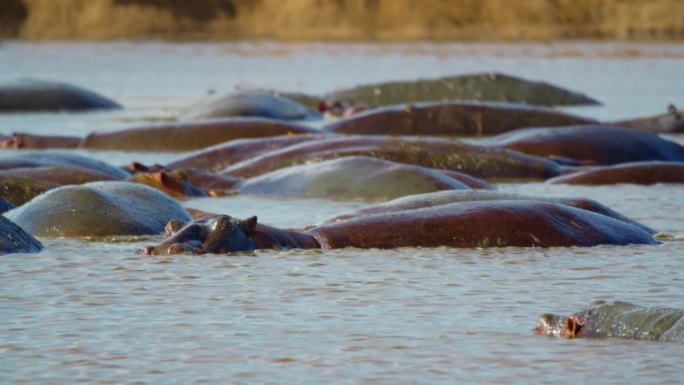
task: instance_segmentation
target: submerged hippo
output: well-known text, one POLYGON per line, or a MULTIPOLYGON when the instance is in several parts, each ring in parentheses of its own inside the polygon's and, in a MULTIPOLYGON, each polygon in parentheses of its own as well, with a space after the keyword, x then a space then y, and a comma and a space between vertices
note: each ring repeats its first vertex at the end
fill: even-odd
POLYGON ((470 182, 479 186, 489 186, 484 182, 463 174, 452 173, 453 177, 439 170, 403 164, 365 156, 352 156, 288 167, 248 179, 239 186, 240 194, 245 194, 347 200, 387 200, 402 196, 435 191, 471 188, 465 182, 470 182))
POLYGON ((4 216, 0 216, 0 254, 11 253, 26 253, 37 252, 42 249, 42 244, 36 239, 4 216))
POLYGON ((234 139, 268 137, 282 135, 309 134, 319 131, 303 126, 269 119, 257 118, 232 118, 193 123, 181 123, 135 128, 103 133, 92 133, 88 135, 80 142, 79 147, 83 148, 96 149, 139 151, 183 151, 199 149, 234 139))
POLYGON ((364 85, 332 92, 327 98, 334 100, 347 100, 359 104, 375 106, 426 101, 451 100, 457 99, 466 100, 510 102, 550 106, 573 105, 597 105, 599 102, 585 95, 560 88, 544 82, 536 82, 498 73, 480 73, 432 79, 424 79, 412 81, 401 81, 364 85))
POLYGON ((468 144, 455 139, 437 138, 370 136, 342 136, 338 135, 305 142, 275 150, 230 166, 223 171, 224 174, 241 177, 252 177, 293 165, 347 156, 369 156, 396 162, 431 168, 456 171, 468 174, 475 177, 490 180, 548 179, 559 174, 560 166, 555 162, 505 149, 468 144))
POLYGON ((322 129, 327 132, 342 134, 381 135, 467 136, 490 136, 526 127, 547 126, 564 126, 596 123, 595 120, 571 115, 552 109, 531 107, 526 105, 505 103, 452 101, 454 102, 429 102, 412 105, 398 105, 370 110, 330 124, 322 129))
POLYGON ((167 169, 182 169, 193 168, 211 171, 219 171, 225 169, 231 165, 263 154, 272 151, 287 147, 304 142, 321 139, 323 135, 284 135, 268 137, 245 139, 236 139, 199 150, 185 157, 165 165, 167 169))
POLYGON ((0 137, 0 147, 9 148, 41 149, 54 148, 82 148, 96 150, 149 151, 183 151, 201 149, 228 141, 244 138, 268 138, 281 135, 296 136, 315 133, 320 131, 307 127, 274 120, 258 118, 233 118, 227 119, 188 123, 162 124, 124 129, 115 131, 90 133, 84 137, 64 136, 50 136, 16 133, 8 137, 0 137))
POLYGON ((684 310, 680 309, 658 308, 648 308, 621 301, 610 302, 598 301, 585 310, 566 317, 550 314, 545 314, 540 317, 535 326, 535 333, 544 335, 571 338, 585 337, 591 338, 616 337, 620 338, 646 340, 684 342, 684 310))
POLYGON ((558 184, 595 185, 620 184, 632 184, 649 185, 661 183, 684 183, 684 162, 635 162, 631 163, 624 163, 612 166, 594 167, 584 170, 567 174, 547 180, 547 183, 558 184))
POLYGON ((274 95, 268 92, 253 90, 243 90, 234 92, 223 96, 219 98, 211 98, 207 101, 201 102, 182 112, 179 117, 180 120, 200 120, 231 117, 259 117, 280 120, 301 120, 313 116, 307 107, 295 101, 285 97, 274 95))
POLYGON ((0 170, 0 196, 6 199, 16 205, 20 205, 49 190, 63 185, 88 183, 93 181, 116 180, 116 178, 102 172, 92 169, 82 167, 70 166, 53 166, 51 167, 38 167, 16 168, 4 170, 0 170))
POLYGON ((12 209, 16 207, 15 205, 3 198, 0 198, 0 214, 12 209))
POLYGON ((449 190, 437 192, 413 195, 395 199, 390 201, 362 208, 327 220, 318 225, 331 224, 353 218, 361 218, 368 215, 397 212, 446 205, 461 202, 481 202, 506 200, 539 201, 566 205, 590 211, 616 219, 638 227, 650 234, 655 234, 656 231, 644 225, 621 214, 598 202, 587 198, 551 198, 481 190, 449 190))
POLYGON ((684 132, 684 110, 678 109, 673 105, 669 104, 666 114, 620 121, 615 123, 616 125, 626 127, 657 133, 680 133, 684 132))
POLYGON ((654 134, 628 128, 606 125, 582 125, 580 126, 523 129, 495 137, 486 142, 491 145, 496 145, 524 153, 554 159, 570 159, 586 164, 608 165, 629 162, 662 160, 663 161, 684 161, 684 147, 674 142, 666 140, 654 134))
POLYGON ((22 151, 3 154, 0 158, 0 170, 5 170, 21 168, 55 167, 59 166, 76 167, 93 170, 119 180, 127 178, 130 174, 122 169, 94 159, 80 155, 62 152, 42 151, 22 151))
POLYGON ((82 111, 104 109, 118 109, 122 108, 119 104, 93 92, 76 86, 50 81, 25 79, 0 86, 0 113, 7 112, 23 112, 70 111, 82 111))
POLYGON ((277 229, 258 225, 256 217, 240 220, 224 215, 210 217, 188 223, 172 222, 167 225, 167 239, 157 246, 150 246, 144 249, 145 254, 170 254, 189 252, 198 254, 249 251, 261 248, 293 247, 326 249, 350 247, 367 248, 430 247, 509 247, 593 246, 603 244, 625 245, 633 243, 650 244, 657 243, 649 233, 638 227, 607 216, 561 204, 538 201, 503 200, 483 202, 464 202, 389 213, 374 214, 310 228, 302 231, 277 229))
POLYGON ((172 219, 187 220, 192 219, 186 210, 170 197, 155 189, 139 184, 115 181, 108 181, 61 187, 48 191, 23 205, 6 213, 7 217, 35 236, 60 237, 131 235, 158 234, 163 232, 166 223, 172 219))

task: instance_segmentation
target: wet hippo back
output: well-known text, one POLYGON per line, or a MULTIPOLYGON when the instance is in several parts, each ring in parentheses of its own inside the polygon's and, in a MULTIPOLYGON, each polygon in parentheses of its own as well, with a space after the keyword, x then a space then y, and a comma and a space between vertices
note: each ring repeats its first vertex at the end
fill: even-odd
POLYGON ((67 166, 80 167, 95 170, 110 176, 115 179, 124 179, 131 175, 122 169, 97 160, 80 155, 53 151, 22 151, 20 152, 14 152, 0 156, 0 170, 15 169, 15 168, 42 167, 67 166))
POLYGON ((40 242, 11 221, 3 216, 0 216, 0 254, 26 252, 37 252, 41 250, 42 246, 40 242))
POLYGON ((309 111, 305 106, 293 100, 283 97, 260 91, 242 91, 226 95, 217 99, 213 98, 206 102, 201 102, 185 111, 181 113, 179 120, 193 120, 210 119, 230 117, 261 117, 280 120, 299 120, 307 118, 309 111))
POLYGON ((0 112, 29 112, 52 111, 82 111, 100 109, 117 109, 122 107, 115 102, 93 92, 85 89, 70 85, 56 82, 25 79, 0 86, 0 112))
POLYGON ((565 158, 587 163, 605 165, 641 161, 684 161, 684 147, 674 142, 666 140, 652 133, 614 126, 604 125, 583 125, 564 127, 543 127, 520 130, 492 138, 490 143, 521 152, 538 156, 557 158, 565 158))
POLYGON ((661 308, 655 307, 649 308, 622 301, 607 302, 597 301, 588 308, 580 312, 569 315, 565 317, 553 314, 545 314, 540 317, 535 328, 537 334, 570 338, 599 338, 612 337, 630 339, 662 341, 684 342, 684 309, 661 308))
POLYGON ((633 243, 650 244, 657 243, 649 233, 633 225, 599 214, 556 203, 536 201, 503 201, 465 202, 391 213, 385 213, 353 218, 336 223, 319 226, 308 230, 324 248, 356 247, 361 248, 432 247, 445 246, 466 248, 473 247, 499 247, 516 246, 523 247, 590 246, 602 244, 624 245, 633 243))
POLYGON ((171 219, 190 220, 190 216, 185 209, 168 196, 152 188, 138 184, 123 182, 95 182, 82 185, 61 187, 50 191, 7 213, 8 217, 29 232, 37 236, 99 236, 156 234, 163 232, 165 224, 171 219))

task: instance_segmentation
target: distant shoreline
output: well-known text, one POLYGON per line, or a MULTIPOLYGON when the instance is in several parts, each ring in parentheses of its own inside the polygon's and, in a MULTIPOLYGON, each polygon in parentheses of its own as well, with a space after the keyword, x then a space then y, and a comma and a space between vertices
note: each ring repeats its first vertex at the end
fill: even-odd
POLYGON ((556 1, 534 0, 429 0, 184 0, 5 0, 0 5, 0 38, 31 41, 54 40, 85 40, 98 41, 123 40, 213 41, 248 40, 305 41, 375 41, 379 42, 440 41, 484 42, 601 40, 624 41, 684 41, 684 0, 560 0, 556 1))

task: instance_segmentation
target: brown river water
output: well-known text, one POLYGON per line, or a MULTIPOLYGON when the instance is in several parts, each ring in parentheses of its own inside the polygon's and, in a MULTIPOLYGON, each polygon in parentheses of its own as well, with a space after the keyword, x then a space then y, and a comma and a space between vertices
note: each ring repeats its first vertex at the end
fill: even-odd
MULTIPOLYGON (((1 384, 290 384, 451 384, 455 383, 550 384, 681 384, 684 379, 684 348, 681 344, 620 340, 566 340, 535 336, 531 330, 541 312, 570 313, 599 300, 624 300, 647 306, 684 307, 684 185, 584 187, 529 183, 497 185, 501 191, 546 196, 578 196, 592 198, 667 234, 669 239, 656 246, 572 248, 509 248, 491 249, 405 248, 394 250, 268 251, 231 255, 191 256, 141 256, 137 251, 160 237, 97 242, 84 239, 42 239, 46 249, 40 253, 0 256, 0 379, 1 384)), ((567 43, 555 45, 531 44, 335 44, 285 45, 274 43, 180 44, 149 43, 59 43, 31 44, 10 42, 0 45, 0 81, 26 77, 63 81, 92 89, 125 104, 127 111, 84 114, 0 115, 0 135, 18 131, 79 135, 140 124, 151 119, 172 116, 210 91, 228 91, 240 86, 318 93, 362 83, 494 71, 550 82, 585 93, 604 102, 604 106, 569 109, 576 113, 608 120, 664 113, 668 103, 684 105, 684 45, 672 44, 567 43)), ((368 204, 314 200, 279 200, 242 196, 186 200, 183 205, 243 217, 257 214, 260 222, 280 226, 303 226, 368 204)), ((166 162, 184 156, 178 153, 79 152, 114 164, 166 162)))

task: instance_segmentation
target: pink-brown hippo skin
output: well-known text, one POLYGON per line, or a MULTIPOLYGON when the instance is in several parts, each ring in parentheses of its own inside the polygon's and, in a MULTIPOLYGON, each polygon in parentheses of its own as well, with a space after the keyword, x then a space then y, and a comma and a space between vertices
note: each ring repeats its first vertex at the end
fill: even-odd
POLYGON ((83 148, 107 150, 142 151, 185 151, 199 149, 236 139, 266 137, 282 135, 308 134, 318 132, 318 130, 299 125, 274 120, 258 118, 230 118, 193 123, 178 123, 166 125, 133 128, 117 131, 101 133, 92 133, 86 136, 79 145, 83 148))
POLYGON ((462 102, 430 102, 411 105, 398 105, 370 110, 336 122, 324 127, 324 131, 337 134, 378 135, 469 136, 490 136, 526 127, 549 126, 564 126, 597 123, 592 119, 584 118, 563 113, 556 110, 519 104, 487 102, 462 102))
POLYGON ((23 133, 14 133, 10 136, 0 138, 0 147, 4 148, 25 149, 36 149, 59 148, 77 148, 83 138, 70 136, 46 136, 23 133))
POLYGON ((310 135, 285 135, 269 137, 245 139, 236 139, 199 150, 185 157, 170 163, 166 165, 166 169, 184 169, 191 168, 217 172, 237 163, 247 159, 256 157, 268 152, 277 150, 308 141, 318 140, 324 137, 321 135, 310 135))
POLYGON ((607 165, 622 163, 642 161, 684 161, 684 147, 674 142, 666 140, 652 133, 621 127, 605 125, 586 125, 580 126, 523 129, 492 138, 488 143, 532 155, 550 158, 570 159, 584 164, 607 165))
POLYGON ((602 167, 594 167, 546 180, 549 184, 596 185, 621 184, 628 184, 651 185, 661 183, 684 183, 684 162, 634 162, 602 167))
POLYGON ((353 218, 361 218, 374 214, 391 213, 439 206, 462 202, 482 202, 507 200, 540 201, 561 204, 593 212, 613 218, 638 227, 650 234, 656 234, 655 230, 643 224, 625 216, 598 202, 587 198, 551 198, 481 190, 448 190, 430 193, 412 195, 373 205, 366 207, 328 219, 318 225, 331 224, 353 218))
POLYGON ((188 223, 173 221, 166 225, 170 236, 159 246, 150 246, 144 249, 145 254, 173 254, 183 252, 195 253, 249 251, 261 248, 288 247, 315 248, 340 248, 349 247, 364 248, 437 247, 441 246, 467 248, 478 247, 516 247, 591 246, 603 244, 621 245, 632 244, 657 244, 652 235, 638 227, 622 221, 595 213, 560 204, 537 201, 502 201, 484 202, 465 202, 391 213, 376 214, 313 227, 305 231, 281 230, 269 227, 257 227, 256 216, 245 220, 238 220, 224 215, 205 218, 188 223))
POLYGON ((659 307, 650 308, 620 301, 609 302, 597 301, 587 309, 565 317, 552 314, 544 314, 538 319, 534 330, 536 334, 558 337, 573 338, 601 338, 612 337, 636 340, 668 341, 673 342, 684 342, 684 309, 658 308, 659 307))
POLYGON ((559 175, 560 167, 557 163, 544 159, 501 148, 473 145, 455 139, 416 137, 360 136, 344 136, 338 135, 294 145, 266 153, 233 165, 223 170, 224 174, 246 178, 255 176, 289 166, 347 156, 369 156, 396 162, 436 169, 457 171, 486 180, 521 180, 546 179, 559 175))
POLYGON ((266 249, 309 248, 319 248, 320 246, 314 238, 310 235, 296 231, 279 229, 257 223, 257 218, 253 217, 243 220, 236 219, 226 215, 216 215, 188 222, 173 220, 168 223, 165 230, 166 239, 159 245, 144 247, 143 253, 149 255, 162 255, 184 253, 198 254, 215 253, 215 254, 266 249))

